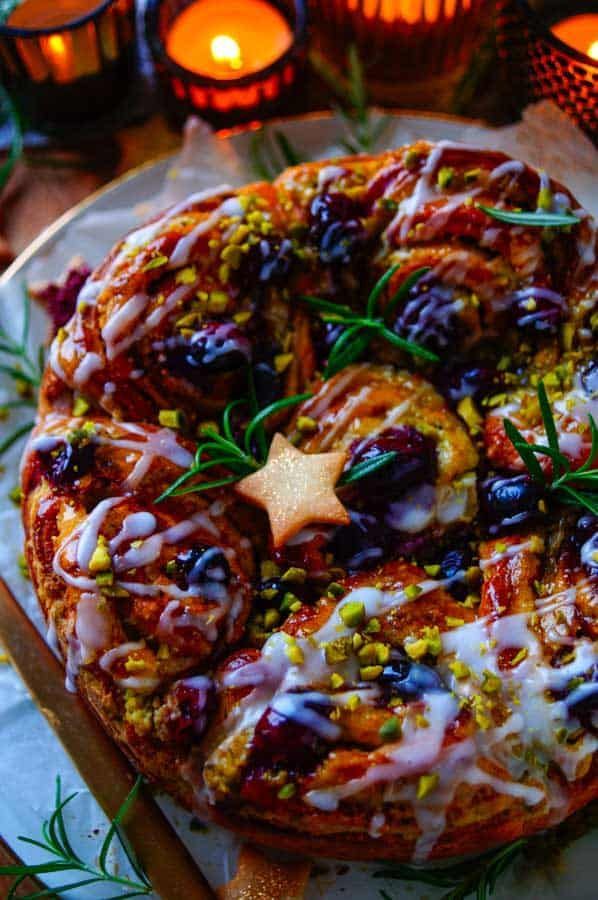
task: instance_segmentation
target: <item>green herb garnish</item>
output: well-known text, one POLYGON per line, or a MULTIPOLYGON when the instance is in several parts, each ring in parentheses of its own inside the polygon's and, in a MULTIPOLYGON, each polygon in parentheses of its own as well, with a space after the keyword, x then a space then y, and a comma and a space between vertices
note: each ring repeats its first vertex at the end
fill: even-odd
POLYGON ((528 227, 528 226, 544 228, 553 227, 563 227, 578 224, 581 220, 571 213, 555 213, 539 210, 535 212, 507 210, 486 206, 482 204, 477 204, 477 208, 481 209, 485 213, 492 218, 500 222, 528 227))
POLYGON ((152 887, 123 829, 123 822, 134 803, 140 789, 142 778, 138 776, 133 787, 123 802, 112 821, 99 850, 96 865, 85 861, 74 851, 68 836, 63 813, 68 804, 77 796, 76 792, 63 799, 61 795, 61 781, 59 775, 56 779, 55 807, 50 817, 42 824, 42 841, 22 836, 18 839, 43 850, 53 858, 45 862, 34 864, 19 864, 0 867, 0 876, 16 876, 6 899, 11 900, 19 896, 24 900, 33 900, 37 898, 55 896, 75 889, 102 883, 121 890, 125 893, 106 894, 107 900, 117 900, 150 894, 152 887), (17 888, 27 877, 62 872, 75 873, 72 880, 53 888, 26 895, 16 895, 17 888), (137 880, 118 874, 116 869, 108 866, 108 856, 116 838, 124 852, 137 880))
POLYGON ((339 74, 320 54, 314 51, 310 55, 310 61, 317 73, 326 83, 338 99, 338 103, 332 105, 345 124, 347 135, 340 143, 350 153, 354 154, 372 151, 390 120, 390 116, 383 116, 375 124, 372 120, 371 108, 368 104, 367 88, 363 65, 355 45, 350 45, 347 54, 347 72, 339 74))
POLYGON ((258 177, 268 181, 272 180, 288 166, 296 166, 306 158, 295 148, 286 134, 279 129, 271 130, 261 127, 252 134, 249 149, 251 166, 258 177))
MULTIPOLYGON (((440 900, 462 900, 473 895, 479 900, 487 900, 494 892, 499 878, 521 853, 527 844, 526 840, 520 839, 498 850, 481 855, 475 859, 436 869, 421 869, 406 865, 397 865, 391 869, 375 872, 373 877, 393 879, 410 882, 416 882, 449 889, 440 900)), ((381 890, 380 895, 386 900, 394 900, 386 891, 381 890)))
POLYGON ((415 283, 428 272, 430 268, 421 268, 412 273, 389 300, 384 309, 379 309, 379 300, 393 275, 400 268, 398 263, 387 270, 374 286, 367 300, 365 315, 356 314, 350 307, 311 296, 304 296, 300 298, 311 307, 321 312, 321 316, 324 321, 345 325, 346 329, 335 342, 331 350, 323 376, 326 380, 345 367, 359 359, 374 338, 382 338, 392 345, 410 354, 432 362, 439 362, 439 356, 418 344, 407 340, 395 334, 386 324, 400 303, 404 300, 415 283))
MULTIPOLYGON (((15 341, 0 325, 0 372, 8 376, 12 381, 16 398, 0 405, 0 415, 5 419, 13 409, 34 408, 36 404, 34 396, 40 384, 44 366, 43 348, 40 347, 36 357, 31 355, 28 348, 30 327, 30 299, 27 290, 23 288, 23 320, 20 339, 15 341)), ((19 424, 0 444, 0 457, 23 436, 29 432, 34 424, 33 420, 19 424)))
POLYGON ((511 420, 504 418, 503 423, 506 434, 523 461, 533 479, 541 484, 548 490, 556 493, 563 502, 584 507, 594 514, 598 516, 598 468, 591 468, 598 456, 598 426, 590 413, 588 417, 591 437, 591 446, 588 457, 581 467, 572 471, 570 463, 559 447, 557 430, 544 384, 540 382, 538 386, 538 399, 548 445, 530 444, 511 420), (549 457, 552 461, 552 480, 548 479, 537 458, 538 455, 549 457))

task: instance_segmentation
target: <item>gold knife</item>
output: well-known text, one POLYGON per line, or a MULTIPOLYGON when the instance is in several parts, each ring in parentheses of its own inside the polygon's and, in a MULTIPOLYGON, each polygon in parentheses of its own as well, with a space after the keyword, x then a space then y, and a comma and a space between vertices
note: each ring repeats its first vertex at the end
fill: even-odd
MULTIPOLYGON (((39 708, 51 726, 106 815, 111 820, 135 782, 135 774, 123 755, 79 696, 65 691, 63 668, 26 615, 2 579, 0 577, 0 639, 12 662, 39 708)), ((215 895, 195 862, 147 790, 141 789, 126 822, 127 834, 146 871, 156 893, 164 900, 215 900, 215 895)))

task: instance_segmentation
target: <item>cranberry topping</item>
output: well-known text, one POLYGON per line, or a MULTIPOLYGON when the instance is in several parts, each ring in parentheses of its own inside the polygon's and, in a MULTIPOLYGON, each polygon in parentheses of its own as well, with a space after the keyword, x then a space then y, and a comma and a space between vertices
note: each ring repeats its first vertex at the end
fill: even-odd
POLYGON ((213 322, 207 324, 189 338, 179 335, 168 338, 158 349, 163 350, 167 364, 172 371, 193 382, 207 376, 236 371, 243 367, 251 360, 252 352, 250 341, 234 324, 213 322))
POLYGON ((212 584, 219 585, 227 584, 230 580, 231 572, 228 561, 224 553, 219 547, 201 548, 194 547, 178 554, 170 568, 178 586, 183 590, 187 590, 193 586, 212 584))
POLYGON ((46 475, 55 485, 60 486, 70 485, 90 472, 94 464, 96 446, 90 439, 80 441, 67 441, 61 442, 58 448, 51 451, 40 451, 39 456, 46 475))
POLYGON ((354 487, 364 499, 385 500, 395 499, 409 488, 422 483, 434 481, 437 469, 436 450, 434 441, 411 426, 406 425, 388 428, 371 438, 355 442, 351 448, 352 465, 374 460, 381 455, 391 451, 397 454, 394 460, 373 473, 358 480, 354 487))
POLYGON ((316 196, 311 204, 309 238, 318 248, 321 261, 326 265, 348 265, 354 257, 355 251, 365 240, 365 233, 360 217, 365 213, 359 202, 340 192, 328 192, 316 196))
POLYGON ((64 326, 75 312, 76 302, 80 291, 92 271, 79 257, 77 264, 70 268, 60 280, 55 282, 48 282, 40 286, 31 289, 32 294, 44 307, 52 322, 54 334, 60 327, 64 326))
POLYGON ((554 333, 565 317, 567 308, 563 297, 554 291, 541 287, 529 287, 513 293, 509 299, 510 313, 517 328, 537 332, 554 333))
POLYGON ((214 685, 211 679, 206 676, 195 676, 183 680, 175 684, 173 688, 174 697, 179 713, 179 717, 172 717, 175 732, 177 737, 186 736, 200 736, 205 730, 209 715, 215 705, 215 696, 214 685))
POLYGON ((479 493, 480 507, 481 514, 487 525, 490 534, 495 534, 500 531, 532 521, 541 515, 537 505, 542 498, 542 488, 526 474, 513 477, 494 477, 481 484, 479 493))
POLYGON ((351 523, 336 529, 326 549, 333 554, 335 562, 350 571, 372 568, 381 562, 387 551, 389 540, 389 532, 381 521, 373 515, 350 510, 351 523))
POLYGON ((441 351, 450 345, 454 346, 460 331, 457 305, 453 288, 442 284, 433 274, 427 273, 413 285, 403 306, 398 312, 394 325, 394 330, 399 336, 435 351, 441 351))
MULTIPOLYGON (((279 766, 298 772, 307 772, 313 769, 324 753, 325 747, 323 740, 312 730, 303 724, 280 714, 269 706, 262 715, 256 726, 251 745, 250 768, 268 769, 279 766)), ((311 705, 315 712, 327 712, 324 708, 311 705)))

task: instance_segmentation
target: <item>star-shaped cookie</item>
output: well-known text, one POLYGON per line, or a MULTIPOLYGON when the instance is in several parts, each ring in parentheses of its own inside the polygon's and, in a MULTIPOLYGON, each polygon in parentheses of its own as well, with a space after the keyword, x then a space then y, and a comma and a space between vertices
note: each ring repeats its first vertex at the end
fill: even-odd
POLYGON ((341 474, 347 459, 346 452, 335 452, 308 454, 299 451, 282 434, 276 433, 273 438, 266 463, 261 469, 238 482, 235 487, 237 493, 247 501, 265 509, 268 515, 274 544, 277 548, 282 546, 305 526, 311 523, 348 524, 350 520, 348 512, 336 496, 334 488, 341 474))

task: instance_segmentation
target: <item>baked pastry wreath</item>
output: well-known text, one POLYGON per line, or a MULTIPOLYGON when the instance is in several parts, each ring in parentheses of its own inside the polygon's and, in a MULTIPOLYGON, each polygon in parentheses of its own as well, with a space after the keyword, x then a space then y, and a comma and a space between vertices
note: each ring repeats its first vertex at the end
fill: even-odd
POLYGON ((538 453, 534 480, 504 429, 507 417, 529 443, 543 444, 547 402, 561 454, 572 471, 590 462, 590 413, 597 408, 595 224, 565 188, 517 161, 457 144, 420 142, 388 153, 297 166, 274 181, 194 196, 122 240, 83 286, 75 314, 53 343, 42 392, 39 423, 25 453, 22 478, 28 563, 41 604, 64 657, 69 678, 140 770, 181 802, 254 839, 306 852, 350 858, 430 859, 475 852, 555 824, 597 796, 597 667, 598 527, 591 494, 552 488, 563 462, 538 453), (360 477, 336 485, 345 524, 309 523, 274 547, 266 515, 244 500, 239 445, 257 472, 274 431, 285 435, 298 454, 345 454, 347 472, 361 465, 360 477), (312 395, 299 406, 280 405, 243 446, 247 422, 261 407, 302 392, 312 395), (212 442, 194 458, 198 437, 212 442))

